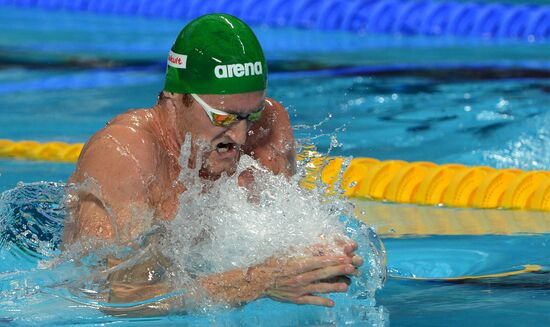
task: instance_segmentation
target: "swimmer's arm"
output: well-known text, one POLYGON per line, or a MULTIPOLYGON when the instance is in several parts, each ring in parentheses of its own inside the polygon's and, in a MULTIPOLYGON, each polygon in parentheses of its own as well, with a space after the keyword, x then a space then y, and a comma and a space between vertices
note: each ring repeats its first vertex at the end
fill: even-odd
MULTIPOLYGON (((350 280, 347 276, 357 276, 359 267, 363 264, 363 258, 354 254, 358 244, 354 242, 340 242, 343 251, 342 255, 309 256, 291 259, 287 258, 270 258, 261 264, 242 270, 236 270, 220 274, 205 277, 198 280, 208 296, 231 306, 239 306, 263 297, 267 297, 277 301, 298 304, 306 304, 330 307, 334 305, 333 301, 321 295, 326 293, 347 292, 350 280)), ((312 248, 315 252, 332 251, 333 247, 321 244, 312 248)))
POLYGON ((348 286, 345 275, 357 275, 358 271, 351 258, 344 256, 324 256, 322 257, 311 257, 286 260, 270 259, 259 265, 243 270, 237 270, 199 279, 200 284, 209 297, 231 306, 239 306, 261 298, 267 297, 277 301, 298 304, 307 304, 330 307, 334 305, 333 301, 320 295, 335 292, 347 292, 348 286))
POLYGON ((266 107, 259 121, 254 123, 251 128, 251 135, 247 141, 245 148, 245 153, 250 155, 276 174, 282 173, 288 176, 294 175, 296 171, 296 158, 295 141, 288 113, 284 107, 278 102, 270 98, 266 98, 266 107))
POLYGON ((132 214, 134 210, 145 212, 148 207, 147 190, 143 177, 143 168, 147 169, 147 160, 144 156, 143 143, 126 136, 126 130, 121 128, 110 128, 108 133, 100 132, 89 142, 79 159, 76 170, 68 182, 79 184, 67 192, 77 196, 77 200, 67 204, 69 217, 64 236, 64 243, 72 243, 84 238, 95 240, 103 240, 119 243, 127 241, 140 232, 143 226, 138 222, 132 221, 132 214), (136 160, 143 160, 141 164, 136 164, 136 160))
POLYGON ((181 290, 182 293, 150 303, 146 301, 176 291, 165 282, 151 281, 151 271, 162 271, 167 260, 159 260, 162 256, 154 255, 154 262, 143 263, 126 271, 120 271, 110 275, 110 290, 109 303, 125 303, 124 307, 113 306, 101 309, 107 314, 130 316, 151 316, 172 313, 185 313, 201 307, 208 301, 231 306, 239 306, 263 297, 268 297, 276 301, 332 307, 333 301, 322 296, 321 294, 347 291, 349 280, 345 275, 357 275, 357 269, 362 263, 353 259, 351 255, 356 248, 356 245, 347 245, 346 255, 317 256, 294 259, 270 259, 262 264, 245 269, 239 269, 196 279, 198 287, 194 290, 181 290), (128 306, 129 303, 140 303, 134 306, 128 306), (128 276, 132 276, 132 280, 128 280, 128 276))

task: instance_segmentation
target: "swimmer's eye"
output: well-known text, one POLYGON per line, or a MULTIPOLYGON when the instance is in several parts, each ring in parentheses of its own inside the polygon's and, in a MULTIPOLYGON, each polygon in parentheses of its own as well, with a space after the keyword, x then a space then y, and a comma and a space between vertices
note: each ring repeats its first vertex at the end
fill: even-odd
POLYGON ((210 115, 211 121, 213 125, 226 127, 231 125, 239 120, 239 116, 235 114, 220 114, 212 113, 211 111, 210 115))
POLYGON ((251 122, 254 122, 259 120, 265 107, 263 107, 258 110, 249 114, 245 115, 232 114, 226 113, 228 114, 221 114, 210 112, 209 115, 213 124, 217 126, 227 127, 241 120, 247 120, 251 122))

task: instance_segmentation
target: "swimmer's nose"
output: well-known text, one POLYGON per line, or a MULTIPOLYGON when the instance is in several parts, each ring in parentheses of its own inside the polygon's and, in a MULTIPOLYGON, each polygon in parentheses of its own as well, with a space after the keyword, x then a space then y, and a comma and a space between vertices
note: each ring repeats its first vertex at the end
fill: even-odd
POLYGON ((248 133, 249 127, 249 123, 248 121, 243 119, 231 125, 228 129, 226 133, 233 141, 235 143, 239 145, 244 145, 246 141, 248 133))

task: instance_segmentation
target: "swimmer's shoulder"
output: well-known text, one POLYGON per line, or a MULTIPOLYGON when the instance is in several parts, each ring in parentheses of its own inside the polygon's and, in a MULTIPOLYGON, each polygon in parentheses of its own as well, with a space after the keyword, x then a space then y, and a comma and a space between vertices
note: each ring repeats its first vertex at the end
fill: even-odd
POLYGON ((281 103, 276 100, 272 98, 267 97, 265 101, 266 101, 265 114, 261 115, 263 116, 261 122, 264 128, 268 128, 276 130, 281 130, 286 134, 291 128, 289 115, 287 110, 281 103))
POLYGON ((149 124, 152 120, 154 115, 152 110, 148 108, 143 108, 141 109, 131 109, 123 113, 118 115, 112 119, 107 123, 106 127, 113 126, 118 126, 116 125, 138 128, 145 124, 149 124))
POLYGON ((154 154, 158 151, 154 136, 150 131, 151 118, 150 113, 147 109, 136 109, 119 115, 112 120, 102 129, 93 135, 88 141, 82 151, 77 164, 77 171, 75 174, 80 170, 92 170, 121 165, 126 165, 139 166, 139 170, 143 173, 151 172, 154 170, 156 158, 154 154))
POLYGON ((87 143, 85 148, 98 142, 107 142, 118 143, 118 145, 124 145, 131 146, 131 148, 139 148, 152 142, 154 138, 151 132, 151 128, 153 117, 151 110, 147 109, 132 109, 115 117, 105 125, 106 126, 94 134, 87 143))
POLYGON ((268 97, 266 97, 265 102, 266 104, 265 111, 271 114, 275 113, 279 114, 288 115, 286 110, 284 106, 278 101, 275 99, 268 97))
POLYGON ((244 152, 260 162, 265 167, 271 170, 276 174, 283 173, 290 176, 295 172, 295 150, 293 133, 288 113, 282 104, 271 98, 266 98, 266 105, 260 120, 254 123, 251 127, 251 131, 244 148, 244 152))
POLYGON ((266 136, 280 130, 286 131, 291 128, 290 121, 288 113, 286 109, 281 103, 276 100, 272 98, 267 97, 265 100, 265 108, 260 120, 251 127, 254 132, 260 132, 256 134, 260 139, 265 138, 261 135, 266 136))

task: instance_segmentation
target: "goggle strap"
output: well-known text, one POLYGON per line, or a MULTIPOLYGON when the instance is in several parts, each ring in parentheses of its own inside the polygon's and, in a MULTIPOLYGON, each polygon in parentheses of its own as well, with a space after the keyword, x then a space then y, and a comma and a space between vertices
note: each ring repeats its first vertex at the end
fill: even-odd
POLYGON ((236 114, 232 114, 219 110, 215 109, 210 106, 196 94, 191 94, 192 97, 204 108, 210 113, 214 113, 218 115, 230 116, 236 114))

